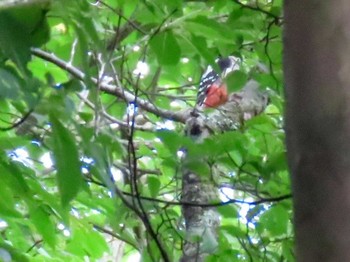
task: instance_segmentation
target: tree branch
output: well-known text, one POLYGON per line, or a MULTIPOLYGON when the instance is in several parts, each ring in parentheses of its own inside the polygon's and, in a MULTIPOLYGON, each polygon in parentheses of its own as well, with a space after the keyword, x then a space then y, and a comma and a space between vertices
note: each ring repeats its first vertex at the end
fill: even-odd
MULTIPOLYGON (((91 80, 94 84, 99 85, 101 91, 105 92, 109 94, 114 95, 122 99, 128 103, 136 101, 137 105, 143 109, 160 117, 178 122, 185 123, 185 122, 189 114, 185 111, 179 112, 175 112, 168 110, 161 109, 155 106, 151 103, 145 100, 138 97, 137 98, 131 93, 121 86, 117 86, 104 83, 100 83, 96 78, 91 78, 91 80)), ((73 76, 80 80, 85 81, 86 75, 82 71, 54 55, 37 48, 31 48, 32 54, 44 60, 54 64, 69 73, 73 76)))
POLYGON ((0 131, 8 131, 17 127, 18 127, 26 121, 33 111, 35 109, 30 109, 22 118, 10 126, 8 127, 0 127, 0 131))
MULTIPOLYGON (((121 127, 128 128, 129 126, 129 124, 110 115, 103 110, 102 113, 103 116, 108 120, 121 126, 121 127)), ((79 93, 76 93, 77 96, 89 107, 93 110, 95 110, 95 106, 94 104, 79 93)), ((151 127, 144 125, 135 125, 135 129, 142 131, 147 131, 151 132, 155 131, 155 129, 152 125, 151 127)))
MULTIPOLYGON (((259 200, 251 201, 247 201, 236 199, 231 199, 227 201, 223 202, 207 203, 202 203, 187 201, 169 201, 156 198, 153 198, 145 196, 137 196, 141 199, 146 201, 162 203, 167 205, 178 206, 182 206, 203 207, 214 207, 223 206, 231 204, 245 204, 254 206, 255 205, 259 205, 265 203, 279 202, 282 201, 287 200, 292 198, 292 194, 287 194, 282 196, 267 198, 260 198, 259 200)), ((127 192, 122 193, 131 197, 137 197, 127 192)))
POLYGON ((280 18, 280 17, 259 7, 257 3, 256 2, 256 6, 249 5, 241 3, 239 0, 233 0, 233 2, 239 5, 243 8, 245 8, 254 11, 262 13, 274 19, 274 21, 278 21, 280 18))

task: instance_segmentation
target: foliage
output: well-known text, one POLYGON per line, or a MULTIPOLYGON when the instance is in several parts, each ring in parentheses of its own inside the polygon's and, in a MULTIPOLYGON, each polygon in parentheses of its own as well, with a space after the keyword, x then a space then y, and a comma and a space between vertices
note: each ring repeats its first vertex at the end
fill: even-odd
POLYGON ((5 260, 6 254, 19 261, 83 261, 88 258, 92 261, 105 257, 122 257, 125 262, 137 252, 142 255, 143 261, 159 261, 160 251, 149 230, 150 226, 173 261, 179 260, 184 237, 184 223, 179 202, 181 189, 181 160, 179 150, 185 146, 193 161, 187 165, 204 175, 211 175, 212 165, 219 166, 220 170, 214 181, 221 193, 221 199, 216 203, 222 218, 219 233, 219 249, 206 261, 294 261, 291 216, 290 187, 286 163, 284 145, 281 52, 281 1, 256 1, 220 0, 216 1, 116 0, 93 1, 83 0, 62 0, 1 10, 0 17, 0 177, 1 181, 0 200, 0 258, 5 260), (199 77, 207 64, 213 64, 218 55, 234 55, 242 59, 241 69, 232 76, 232 92, 241 88, 248 79, 256 79, 269 92, 271 101, 265 113, 245 122, 239 130, 214 135, 199 146, 183 136, 183 123, 172 117, 172 112, 180 112, 194 106, 199 77), (113 89, 97 88, 105 85, 120 88, 144 101, 149 101, 149 106, 143 106, 115 94, 113 89), (33 47, 38 47, 53 55, 51 59, 40 57, 33 47), (79 77, 68 72, 71 65, 86 74, 79 77), (137 189, 132 182, 132 173, 136 174, 137 189), (67 63, 62 67, 54 58, 59 58, 67 63), (131 193, 136 194, 139 200, 133 199, 131 193), (120 245, 119 254, 115 245, 120 245))

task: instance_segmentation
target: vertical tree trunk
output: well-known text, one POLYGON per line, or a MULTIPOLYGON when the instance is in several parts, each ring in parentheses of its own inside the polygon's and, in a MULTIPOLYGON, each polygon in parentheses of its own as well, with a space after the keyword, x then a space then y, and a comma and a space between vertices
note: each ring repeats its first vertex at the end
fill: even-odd
POLYGON ((350 261, 350 14, 350 0, 286 0, 284 8, 285 16, 285 34, 284 39, 285 57, 284 64, 287 106, 286 111, 286 125, 288 158, 291 170, 294 200, 296 243, 298 261, 350 261))
MULTIPOLYGON (((183 247, 183 255, 180 261, 183 262, 203 262, 206 256, 214 252, 218 248, 217 229, 220 224, 219 214, 217 212, 215 207, 206 207, 183 205, 182 211, 186 226, 186 240, 183 247)), ((202 204, 207 204, 218 201, 218 192, 210 178, 196 174, 184 168, 183 172, 182 187, 182 202, 186 202, 202 204)), ((195 139, 199 143, 209 136, 209 131, 205 124, 202 117, 198 115, 190 118, 186 123, 186 135, 195 139)), ((204 162, 201 164, 205 165, 208 164, 204 162)))
MULTIPOLYGON (((195 140, 198 144, 216 132, 219 133, 236 130, 242 120, 251 118, 258 114, 262 113, 266 107, 268 102, 268 98, 267 93, 259 91, 259 84, 253 80, 249 80, 240 92, 231 94, 228 102, 217 110, 207 115, 193 113, 186 123, 186 135, 195 140)), ((220 218, 215 207, 205 207, 190 205, 184 205, 182 211, 186 226, 186 240, 183 249, 183 255, 180 262, 203 262, 207 256, 215 252, 219 244, 217 230, 220 225, 220 218)), ((182 202, 204 204, 210 204, 219 200, 219 193, 212 180, 215 175, 215 169, 212 165, 212 173, 210 177, 192 172, 184 167, 182 181, 182 202)), ((209 165, 203 160, 203 165, 209 165)), ((185 156, 184 162, 187 161, 185 156)))

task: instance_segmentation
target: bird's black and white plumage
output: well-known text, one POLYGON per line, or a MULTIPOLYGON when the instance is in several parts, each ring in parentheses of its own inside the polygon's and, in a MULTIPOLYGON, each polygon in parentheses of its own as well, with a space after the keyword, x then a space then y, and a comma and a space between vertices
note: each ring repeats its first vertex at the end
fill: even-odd
POLYGON ((220 69, 220 72, 217 72, 209 65, 204 73, 201 78, 198 91, 197 100, 197 106, 215 107, 219 106, 227 101, 227 87, 224 82, 224 78, 230 73, 235 70, 239 70, 239 65, 240 59, 233 56, 230 56, 225 58, 218 58, 216 61, 220 69))

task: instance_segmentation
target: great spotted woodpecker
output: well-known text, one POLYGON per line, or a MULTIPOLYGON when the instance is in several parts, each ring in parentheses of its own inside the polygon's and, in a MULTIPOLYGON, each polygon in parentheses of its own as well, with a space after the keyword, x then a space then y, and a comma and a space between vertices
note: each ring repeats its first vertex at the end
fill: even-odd
POLYGON ((221 71, 222 72, 218 73, 209 65, 204 73, 201 78, 197 98, 197 105, 201 107, 202 106, 209 108, 215 108, 226 103, 228 99, 228 95, 227 86, 225 82, 225 77, 230 73, 235 70, 239 69, 239 63, 240 59, 233 56, 230 56, 226 58, 218 58, 216 61, 221 71))

